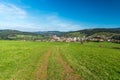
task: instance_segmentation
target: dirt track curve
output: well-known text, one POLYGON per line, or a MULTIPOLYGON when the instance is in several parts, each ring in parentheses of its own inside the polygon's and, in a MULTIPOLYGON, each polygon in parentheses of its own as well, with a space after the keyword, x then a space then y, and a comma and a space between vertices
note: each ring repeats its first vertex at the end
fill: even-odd
POLYGON ((49 60, 50 54, 51 56, 51 51, 49 50, 44 56, 42 65, 38 68, 37 75, 37 79, 35 80, 47 80, 47 71, 49 60))
MULTIPOLYGON (((58 60, 59 62, 62 66, 64 68, 64 72, 63 72, 63 80, 85 80, 81 76, 77 74, 75 74, 75 72, 72 67, 63 58, 62 56, 61 53, 58 53, 58 56, 57 57, 58 57, 58 60)), ((57 51, 60 52, 60 51, 57 51)), ((58 49, 59 50, 59 49, 58 49)))

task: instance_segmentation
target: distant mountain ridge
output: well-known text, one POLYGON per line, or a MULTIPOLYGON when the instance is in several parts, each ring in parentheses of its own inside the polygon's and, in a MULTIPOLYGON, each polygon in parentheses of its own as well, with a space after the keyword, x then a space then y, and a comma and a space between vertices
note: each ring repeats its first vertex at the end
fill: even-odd
POLYGON ((8 34, 6 35, 13 34, 19 34, 32 35, 37 35, 35 33, 29 32, 25 32, 17 30, 14 30, 7 29, 3 30, 0 30, 0 34, 8 34))
POLYGON ((120 28, 97 28, 93 29, 87 29, 76 31, 74 32, 78 32, 86 34, 89 36, 94 34, 97 33, 104 32, 111 33, 115 33, 120 34, 120 28))
POLYGON ((88 36, 98 33, 102 32, 111 33, 115 33, 120 34, 120 28, 95 28, 93 29, 87 29, 75 31, 64 32, 56 31, 43 31, 35 32, 33 33, 40 34, 46 36, 51 36, 55 35, 60 36, 66 36, 67 34, 74 33, 78 32, 78 33, 82 34, 86 34, 88 36))
POLYGON ((37 32, 33 32, 36 34, 40 34, 46 36, 51 36, 55 35, 60 36, 66 33, 66 32, 54 31, 39 31, 37 32))
POLYGON ((15 30, 6 29, 4 30, 0 30, 0 39, 5 39, 9 40, 21 38, 21 39, 25 38, 29 36, 30 39, 30 36, 35 36, 33 37, 37 36, 35 37, 39 36, 43 36, 39 34, 40 35, 30 32, 26 32, 15 30))
POLYGON ((7 30, 0 30, 0 39, 10 39, 12 37, 13 40, 13 37, 17 37, 17 38, 22 36, 23 37, 24 35, 24 39, 27 35, 27 37, 30 36, 28 37, 32 36, 33 39, 33 36, 37 38, 41 36, 42 37, 46 37, 47 35, 47 38, 52 36, 55 35, 62 37, 78 37, 89 36, 104 35, 111 36, 116 35, 120 35, 120 28, 96 28, 92 29, 87 29, 75 31, 64 32, 56 31, 45 31, 31 32, 26 32, 15 30, 5 29, 7 30))

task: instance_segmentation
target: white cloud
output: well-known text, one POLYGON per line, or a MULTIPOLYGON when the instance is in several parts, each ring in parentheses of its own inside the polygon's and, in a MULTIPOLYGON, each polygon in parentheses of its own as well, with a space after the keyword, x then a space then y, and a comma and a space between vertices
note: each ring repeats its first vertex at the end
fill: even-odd
POLYGON ((0 29, 11 29, 15 30, 28 31, 32 32, 35 31, 70 31, 79 30, 80 28, 79 29, 80 26, 72 24, 65 23, 59 24, 54 23, 54 25, 52 22, 52 25, 50 21, 49 23, 43 24, 45 23, 36 24, 38 23, 28 23, 16 24, 18 23, 14 24, 16 23, 12 24, 9 23, 5 24, 0 24, 0 29))
POLYGON ((28 13, 24 10, 12 4, 6 3, 0 3, 0 17, 4 17, 3 18, 8 20, 11 19, 22 19, 26 18, 27 14, 28 13))
POLYGON ((46 21, 48 25, 47 25, 50 31, 50 28, 54 30, 65 31, 72 31, 81 29, 81 25, 79 24, 74 23, 68 20, 62 19, 58 16, 56 15, 51 15, 44 17, 44 21, 45 19, 46 21))
POLYGON ((19 7, 13 4, 7 3, 0 3, 0 29, 12 29, 24 31, 58 31, 56 30, 61 31, 69 31, 73 30, 72 31, 81 29, 81 26, 79 24, 73 23, 71 21, 60 18, 57 14, 49 14, 51 15, 45 14, 39 14, 39 18, 38 16, 34 18, 33 17, 35 16, 30 16, 26 10, 19 7))

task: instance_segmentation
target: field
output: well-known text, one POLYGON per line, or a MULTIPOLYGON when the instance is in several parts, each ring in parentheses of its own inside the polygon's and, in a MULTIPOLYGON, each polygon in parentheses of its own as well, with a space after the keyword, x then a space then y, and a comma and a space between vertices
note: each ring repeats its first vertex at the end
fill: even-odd
POLYGON ((120 80, 120 49, 115 48, 118 47, 120 47, 120 44, 110 43, 104 43, 106 42, 100 43, 91 43, 93 42, 86 43, 82 45, 79 43, 74 43, 46 42, 38 42, 20 41, 0 41, 0 80, 120 80))

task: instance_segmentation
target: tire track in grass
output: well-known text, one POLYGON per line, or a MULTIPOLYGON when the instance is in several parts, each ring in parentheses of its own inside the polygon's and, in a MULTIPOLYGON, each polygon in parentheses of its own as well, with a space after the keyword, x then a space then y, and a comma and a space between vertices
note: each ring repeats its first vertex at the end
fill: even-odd
POLYGON ((49 60, 49 58, 51 54, 51 50, 49 50, 44 56, 42 62, 43 62, 37 70, 36 76, 36 80, 47 80, 48 76, 47 71, 49 60))
POLYGON ((17 80, 17 78, 23 71, 24 70, 19 70, 12 79, 9 80, 17 80))
MULTIPOLYGON (((57 58, 58 56, 58 61, 62 66, 64 69, 63 76, 63 80, 84 80, 80 75, 76 74, 75 73, 75 72, 71 66, 64 60, 61 54, 62 53, 58 53, 57 58)), ((59 48, 57 48, 58 50, 58 52, 60 52, 59 48)))

